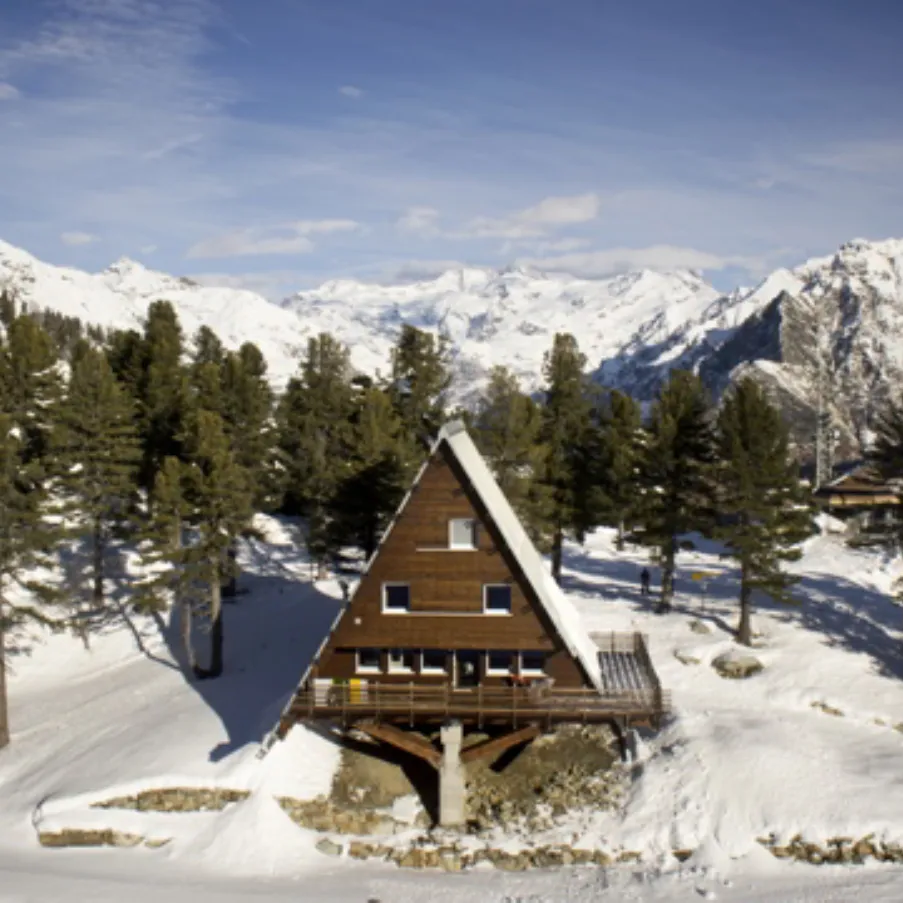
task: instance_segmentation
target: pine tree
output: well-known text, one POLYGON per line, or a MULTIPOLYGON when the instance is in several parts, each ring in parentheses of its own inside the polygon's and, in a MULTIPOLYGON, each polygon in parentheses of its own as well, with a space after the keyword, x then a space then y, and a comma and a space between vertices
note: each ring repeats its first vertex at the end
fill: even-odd
POLYGON ((0 348, 0 410, 8 414, 19 433, 21 459, 35 480, 40 480, 50 472, 53 428, 62 396, 63 384, 58 355, 51 339, 33 318, 20 313, 7 328, 7 340, 0 348))
POLYGON ((110 333, 105 343, 105 349, 110 366, 116 378, 138 406, 142 399, 141 395, 146 365, 146 351, 142 334, 133 329, 128 330, 117 330, 110 333))
POLYGON ((546 387, 540 436, 545 451, 540 480, 547 494, 548 504, 544 513, 551 545, 552 573, 555 580, 560 582, 564 539, 568 535, 579 536, 587 528, 583 496, 587 442, 591 425, 591 408, 584 371, 586 361, 572 335, 561 333, 555 335, 551 351, 546 353, 543 366, 546 387))
POLYGON ((309 340, 307 352, 301 364, 300 375, 290 380, 278 409, 279 452, 284 472, 285 510, 306 516, 308 548, 321 576, 325 571, 326 561, 334 553, 331 504, 337 490, 350 471, 348 462, 354 398, 348 349, 327 333, 309 340))
POLYGON ((543 495, 543 487, 537 479, 543 468, 544 450, 540 443, 540 434, 542 427, 542 411, 532 398, 521 391, 517 378, 506 367, 496 366, 491 370, 487 386, 477 404, 472 426, 475 442, 487 461, 501 489, 518 514, 534 541, 540 540, 542 531, 542 513, 548 506, 549 499, 543 495))
POLYGON ((9 414, 0 414, 0 749, 8 743, 10 739, 5 676, 5 659, 6 639, 14 629, 27 622, 36 622, 56 627, 61 625, 47 611, 46 604, 56 601, 55 593, 44 584, 28 576, 35 568, 48 564, 48 552, 57 540, 56 530, 48 521, 48 500, 45 491, 29 472, 29 465, 24 462, 20 430, 9 414))
POLYGON ((655 401, 639 464, 637 507, 632 539, 651 548, 662 572, 659 612, 669 611, 673 595, 676 550, 679 535, 694 530, 707 530, 712 523, 714 486, 712 476, 714 449, 712 414, 707 395, 698 377, 687 371, 673 371, 655 401))
POLYGON ((144 453, 141 475, 142 486, 148 491, 153 487, 157 472, 163 460, 171 456, 179 457, 182 451, 179 437, 183 431, 183 420, 187 389, 187 380, 182 363, 183 351, 182 333, 175 310, 169 301, 156 301, 150 305, 144 331, 143 368, 139 390, 142 410, 142 438, 144 453))
POLYGON ((718 419, 717 428, 719 522, 714 534, 727 542, 728 553, 738 561, 740 568, 740 617, 737 635, 738 642, 751 646, 751 616, 753 593, 759 591, 778 601, 792 601, 788 590, 799 580, 781 570, 781 563, 800 559, 798 543, 812 533, 811 508, 800 482, 798 467, 788 454, 788 431, 779 411, 769 401, 760 387, 752 379, 743 379, 726 394, 718 419))
POLYGON ((446 416, 447 391, 451 383, 448 343, 446 339, 405 324, 391 353, 390 397, 410 437, 420 444, 424 451, 429 449, 446 416))
POLYGON ((222 414, 224 406, 223 389, 224 368, 226 353, 221 341, 209 327, 201 326, 194 339, 194 350, 189 371, 189 381, 193 395, 192 402, 200 408, 222 414))
POLYGON ((632 397, 617 390, 612 390, 608 395, 607 408, 603 414, 601 439, 602 445, 597 474, 601 491, 600 522, 615 526, 617 530, 617 548, 623 548, 625 525, 629 523, 636 503, 638 470, 642 441, 642 419, 639 405, 632 397))
POLYGON ((234 566, 229 554, 240 536, 252 532, 251 523, 254 514, 252 492, 245 471, 237 463, 231 450, 222 418, 214 412, 200 410, 192 417, 190 431, 185 440, 188 459, 182 482, 184 488, 185 518, 193 533, 193 540, 184 546, 181 555, 182 581, 186 586, 206 588, 208 614, 211 627, 211 654, 209 668, 203 670, 203 676, 216 677, 222 673, 224 656, 224 630, 222 612, 222 586, 230 577, 234 566))
POLYGON ((190 582, 193 576, 186 568, 186 555, 183 540, 183 531, 189 512, 182 485, 184 465, 176 457, 167 457, 160 465, 152 492, 153 500, 142 532, 140 550, 145 578, 136 590, 136 598, 140 606, 151 611, 164 611, 170 604, 179 611, 181 640, 188 670, 197 678, 205 675, 198 663, 193 640, 194 609, 200 600, 195 598, 198 587, 190 582))
POLYGON ((368 561, 376 549, 380 538, 406 491, 413 462, 420 456, 409 440, 387 394, 379 388, 371 386, 360 391, 353 417, 347 475, 340 482, 330 504, 333 514, 331 546, 335 548, 350 544, 360 547, 368 561))
POLYGON ((118 383, 104 353, 83 341, 74 353, 67 395, 61 407, 56 452, 64 510, 72 535, 89 537, 92 551, 90 568, 94 611, 100 612, 105 602, 106 553, 116 527, 133 514, 137 492, 137 472, 141 455, 136 426, 135 405, 118 383))

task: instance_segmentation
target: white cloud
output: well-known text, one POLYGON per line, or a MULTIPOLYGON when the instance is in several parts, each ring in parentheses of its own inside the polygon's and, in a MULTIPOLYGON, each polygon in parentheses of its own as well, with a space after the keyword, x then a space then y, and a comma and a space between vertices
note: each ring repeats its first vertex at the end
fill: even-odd
POLYGON ((429 207, 415 206, 408 208, 396 223, 397 228, 404 232, 423 233, 435 233, 439 213, 436 209, 429 207))
POLYGON ((80 246, 89 244, 99 240, 97 236, 83 231, 68 231, 63 233, 59 236, 62 243, 68 246, 80 246))
POLYGON ((189 278, 202 285, 252 291, 272 300, 279 300, 304 287, 306 272, 295 270, 273 270, 254 273, 208 273, 190 274, 189 278))
POLYGON ((0 81, 0 101, 15 100, 21 96, 20 92, 14 85, 0 81))
POLYGON ((465 238, 487 238, 520 239, 541 236, 562 227, 582 224, 596 219, 599 213, 599 197, 593 193, 574 196, 549 197, 534 205, 501 218, 477 217, 468 222, 458 236, 465 238))
POLYGON ((189 258, 222 258, 244 256, 310 253, 314 248, 310 235, 352 231, 359 228, 359 224, 353 220, 341 219, 325 219, 321 220, 301 220, 264 229, 253 228, 237 230, 200 241, 191 247, 185 255, 189 258))
POLYGON ((764 261, 760 258, 737 255, 720 255, 695 249, 668 245, 656 245, 643 248, 617 248, 547 257, 523 258, 517 261, 549 271, 565 272, 589 278, 602 277, 641 269, 664 270, 690 269, 695 270, 720 270, 730 267, 738 267, 752 271, 761 271, 764 261))
POLYGON ((158 246, 154 244, 149 244, 139 249, 142 254, 148 255, 152 254, 156 251, 158 246))
POLYGON ((364 91, 359 87, 352 85, 344 85, 338 89, 340 94, 351 99, 359 99, 364 96, 364 91))

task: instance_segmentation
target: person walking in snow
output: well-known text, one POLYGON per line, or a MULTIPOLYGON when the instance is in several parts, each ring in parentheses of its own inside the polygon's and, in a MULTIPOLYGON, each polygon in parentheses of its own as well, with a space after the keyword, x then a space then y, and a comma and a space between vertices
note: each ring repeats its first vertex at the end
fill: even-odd
POLYGON ((648 568, 644 567, 640 575, 641 587, 641 595, 646 596, 650 594, 650 574, 648 568))

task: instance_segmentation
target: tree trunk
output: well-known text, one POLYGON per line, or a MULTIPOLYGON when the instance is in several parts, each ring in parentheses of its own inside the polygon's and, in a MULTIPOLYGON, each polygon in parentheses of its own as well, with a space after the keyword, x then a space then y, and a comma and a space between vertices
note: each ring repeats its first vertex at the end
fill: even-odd
POLYGON ((93 539, 93 600, 95 608, 102 608, 104 601, 104 588, 105 540, 103 526, 99 519, 94 522, 93 539))
POLYGON ((230 545, 227 551, 228 569, 227 581, 223 588, 223 597, 229 599, 234 599, 238 594, 238 588, 237 581, 238 577, 237 568, 237 541, 233 541, 230 545))
POLYGON ((220 575, 220 570, 217 564, 214 569, 210 587, 211 646, 210 668, 207 673, 207 677, 217 677, 221 675, 223 670, 223 650, 224 644, 223 621, 220 575))
POLYGON ((5 633, 3 627, 3 615, 2 604, 0 604, 0 749, 8 745, 10 740, 6 680, 5 647, 5 633))
POLYGON ((563 531, 560 527, 556 527, 553 537, 551 556, 551 561, 552 577, 559 585, 561 581, 561 576, 563 553, 563 531))
POLYGON ((752 608, 751 599, 752 592, 747 579, 747 568, 745 563, 741 563, 740 616, 737 632, 737 642, 743 645, 752 646, 751 615, 752 608))
POLYGON ((190 600, 183 599, 179 601, 180 621, 180 635, 187 666, 191 673, 196 677, 204 676, 198 664, 193 644, 193 608, 190 600))
POLYGON ((623 520, 619 520, 617 526, 616 543, 615 543, 617 551, 623 551, 624 547, 624 533, 625 529, 623 520))
POLYGON ((671 610, 674 590, 675 550, 675 543, 672 541, 667 544, 664 553, 662 567, 662 575, 660 597, 659 604, 656 609, 656 613, 666 613, 671 610))

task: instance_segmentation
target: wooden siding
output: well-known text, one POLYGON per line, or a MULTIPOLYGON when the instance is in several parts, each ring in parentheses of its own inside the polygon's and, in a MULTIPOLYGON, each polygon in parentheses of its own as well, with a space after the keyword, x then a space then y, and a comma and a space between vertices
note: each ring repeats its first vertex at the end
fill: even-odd
MULTIPOLYGON (((450 675, 355 674, 354 650, 358 648, 509 650, 535 650, 547 653, 546 672, 562 685, 578 687, 589 684, 576 661, 568 653, 509 551, 505 549, 494 524, 443 444, 427 466, 419 482, 361 582, 350 605, 316 666, 316 676, 339 678, 359 677, 371 681, 432 683, 449 681, 450 675), (448 523, 452 518, 473 518, 479 522, 477 548, 471 550, 449 549, 448 523), (511 615, 483 614, 483 585, 501 583, 512 586, 511 615), (411 613, 382 613, 382 585, 395 582, 409 583, 411 595, 411 613)), ((485 683, 504 683, 504 677, 486 677, 485 683)))

